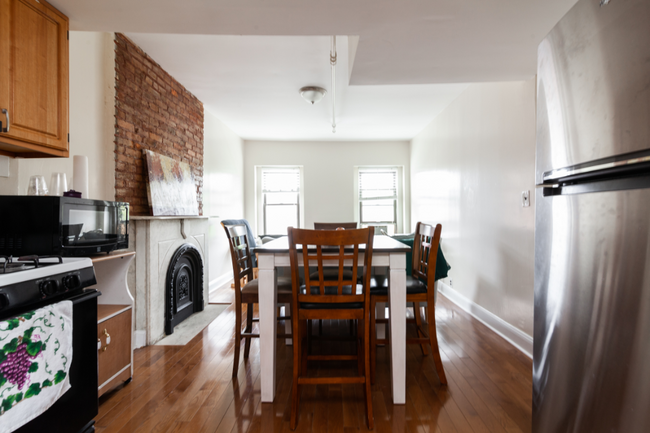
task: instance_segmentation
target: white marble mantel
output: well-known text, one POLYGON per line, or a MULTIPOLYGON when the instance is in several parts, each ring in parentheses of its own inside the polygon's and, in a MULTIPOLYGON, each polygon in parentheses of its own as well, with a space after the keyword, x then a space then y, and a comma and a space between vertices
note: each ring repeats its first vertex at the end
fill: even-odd
POLYGON ((165 288, 167 269, 174 253, 182 244, 189 243, 196 247, 201 254, 204 266, 203 287, 204 304, 207 304, 209 295, 208 288, 209 284, 207 238, 209 227, 209 216, 131 216, 129 228, 129 249, 136 252, 136 258, 129 271, 128 278, 129 287, 135 288, 133 295, 135 300, 135 347, 154 344, 165 336, 164 329, 165 288))

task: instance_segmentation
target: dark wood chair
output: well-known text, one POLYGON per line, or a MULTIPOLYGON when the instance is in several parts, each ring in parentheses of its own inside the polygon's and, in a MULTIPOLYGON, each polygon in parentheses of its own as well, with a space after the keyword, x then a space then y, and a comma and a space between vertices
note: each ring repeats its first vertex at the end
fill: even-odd
MULTIPOLYGON (((426 344, 430 345, 436 370, 441 384, 446 385, 447 381, 442 363, 437 340, 435 314, 436 291, 434 285, 437 256, 442 228, 440 224, 434 226, 418 222, 416 226, 415 235, 412 251, 412 277, 407 275, 406 292, 406 302, 414 305, 414 318, 406 322, 416 324, 418 338, 407 338, 406 343, 421 344, 423 354, 427 355, 426 344), (419 306, 422 302, 427 302, 427 329, 424 328, 419 306)), ((376 319, 376 303, 381 302, 388 302, 389 278, 385 276, 378 276, 371 279, 371 304, 370 309, 371 319, 371 372, 372 382, 375 383, 376 365, 376 348, 378 344, 387 344, 389 332, 386 332, 386 339, 377 339, 376 332, 376 323, 388 323, 386 319, 376 319)))
POLYGON ((300 385, 339 384, 364 384, 366 412, 368 428, 372 429, 374 424, 370 378, 369 354, 370 334, 369 312, 370 304, 369 288, 374 228, 335 231, 331 230, 309 230, 288 228, 293 294, 292 306, 293 344, 293 373, 291 419, 290 426, 293 431, 297 425, 300 385), (359 324, 356 355, 309 355, 307 349, 307 321, 314 319, 342 319, 357 320, 359 324), (358 376, 332 377, 310 377, 306 374, 309 360, 326 361, 357 360, 358 376), (299 271, 299 254, 305 267, 312 265, 318 267, 319 280, 314 280, 307 274, 305 284, 301 285, 299 271), (326 264, 338 263, 338 278, 334 280, 324 279, 323 271, 326 264), (363 267, 359 269, 358 262, 359 248, 360 244, 366 244, 363 267), (352 278, 346 279, 343 274, 345 260, 352 264, 352 278))
MULTIPOLYGON (((319 222, 314 222, 314 229, 319 230, 356 229, 358 225, 357 222, 325 222, 327 223, 319 222)), ((326 268, 323 270, 325 279, 338 279, 338 271, 333 268, 326 268)), ((343 278, 350 279, 351 277, 351 271, 349 268, 345 268, 343 278)), ((311 280, 319 278, 317 272, 311 272, 310 276, 311 280)), ((319 331, 319 335, 323 335, 322 328, 322 321, 318 321, 319 331)), ((354 321, 350 321, 350 334, 353 334, 354 330, 354 321)), ((311 333, 312 325, 310 320, 309 328, 311 333)))
MULTIPOLYGON (((253 279, 253 257, 250 250, 250 244, 246 226, 242 224, 228 226, 222 223, 229 241, 234 276, 236 321, 235 328, 235 345, 233 365, 233 378, 237 376, 239 361, 241 338, 245 339, 244 359, 247 359, 250 351, 251 338, 259 338, 259 334, 252 333, 252 324, 260 319, 253 317, 254 304, 259 302, 259 290, 258 279, 253 279), (242 304, 247 304, 246 327, 242 333, 242 304), (241 281, 247 281, 243 287, 241 281)), ((277 304, 290 304, 292 300, 292 294, 291 279, 279 277, 277 283, 277 304)), ((291 334, 278 334, 278 337, 291 338, 291 334)), ((278 320, 289 320, 291 316, 280 316, 278 320)))
MULTIPOLYGON (((345 229, 343 230, 356 229, 357 227, 357 222, 329 223, 316 223, 315 221, 314 226, 315 230, 330 230, 345 229)), ((333 268, 326 268, 323 270, 325 279, 338 279, 338 271, 333 268)), ((344 275, 348 280, 351 275, 349 268, 345 268, 344 275)), ((310 277, 312 279, 317 279, 318 277, 317 273, 311 272, 310 277)))
MULTIPOLYGON (((226 219, 221 221, 222 226, 244 225, 246 227, 248 239, 249 248, 252 250, 257 247, 256 241, 251 227, 249 223, 246 219, 226 219)), ((252 258, 253 262, 253 278, 257 278, 258 271, 257 264, 257 260, 254 254, 252 258)), ((245 277, 241 282, 242 286, 246 284, 247 280, 245 277)), ((231 283, 231 288, 235 287, 235 283, 231 283)))
POLYGON ((342 228, 347 230, 350 229, 357 229, 357 222, 328 223, 314 222, 314 230, 335 230, 338 228, 342 228))

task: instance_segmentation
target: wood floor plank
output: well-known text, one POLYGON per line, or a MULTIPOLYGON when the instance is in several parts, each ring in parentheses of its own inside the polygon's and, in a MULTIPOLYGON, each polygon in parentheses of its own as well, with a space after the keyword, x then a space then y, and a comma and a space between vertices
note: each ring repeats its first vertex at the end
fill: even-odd
MULTIPOLYGON (((289 432, 293 349, 282 339, 277 340, 277 382, 276 397, 274 403, 261 403, 259 352, 259 340, 253 340, 248 360, 241 358, 236 379, 231 378, 234 343, 235 311, 231 305, 186 346, 148 346, 135 351, 133 381, 102 396, 96 423, 96 432, 236 433, 289 432)), ((377 381, 371 388, 376 432, 443 433, 529 433, 532 428, 532 361, 500 337, 441 295, 436 310, 438 334, 442 360, 449 386, 440 385, 431 355, 423 356, 418 345, 407 345, 406 405, 392 405, 388 346, 377 350, 377 381)), ((297 433, 355 432, 367 431, 363 386, 339 385, 301 386, 297 433)), ((357 370, 353 363, 314 362, 309 365, 309 374, 315 376, 338 374, 357 370)), ((314 353, 337 352, 354 350, 353 341, 330 340, 313 340, 314 353)), ((323 321, 323 333, 331 337, 349 337, 349 322, 342 321, 323 321)), ((229 288, 220 290, 219 300, 232 300, 233 292, 229 288)))
MULTIPOLYGON (((509 396, 511 401, 523 410, 531 413, 532 420, 532 402, 531 397, 527 394, 532 394, 532 387, 529 389, 524 388, 513 379, 503 367, 499 361, 494 359, 479 349, 475 349, 472 344, 467 344, 462 348, 455 344, 449 344, 449 349, 455 351, 468 365, 472 365, 479 368, 483 377, 490 380, 502 390, 505 394, 509 396)), ((443 336, 447 341, 454 340, 460 340, 468 338, 450 327, 443 331, 443 336)))
POLYGON ((484 419, 490 419, 490 431, 500 431, 492 422, 497 422, 502 431, 510 433, 521 433, 522 431, 503 408, 499 403, 499 399, 492 395, 475 376, 471 370, 465 365, 463 361, 456 356, 455 353, 447 348, 440 349, 450 362, 446 365, 458 371, 453 376, 462 378, 464 393, 472 396, 472 400, 475 407, 483 405, 490 411, 490 415, 484 416, 484 419))
MULTIPOLYGON (((456 367, 453 361, 456 359, 448 357, 446 352, 443 348, 441 355, 446 373, 449 383, 448 388, 451 390, 459 389, 461 395, 457 395, 457 400, 465 408, 462 412, 472 414, 471 419, 475 419, 472 423, 475 432, 486 431, 492 432, 505 433, 505 429, 484 402, 469 384, 464 376, 456 367)), ((419 351, 414 353, 414 345, 408 348, 413 357, 421 356, 419 351)), ((431 364, 430 356, 424 357, 428 365, 431 364)))

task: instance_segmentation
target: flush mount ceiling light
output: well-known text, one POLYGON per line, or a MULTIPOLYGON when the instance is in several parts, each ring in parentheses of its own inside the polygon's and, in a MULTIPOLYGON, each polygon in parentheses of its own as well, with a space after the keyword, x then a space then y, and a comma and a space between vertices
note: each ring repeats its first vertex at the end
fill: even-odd
POLYGON ((318 102, 324 97, 327 92, 324 88, 313 86, 307 86, 300 89, 300 93, 303 98, 308 102, 312 104, 312 105, 318 102))

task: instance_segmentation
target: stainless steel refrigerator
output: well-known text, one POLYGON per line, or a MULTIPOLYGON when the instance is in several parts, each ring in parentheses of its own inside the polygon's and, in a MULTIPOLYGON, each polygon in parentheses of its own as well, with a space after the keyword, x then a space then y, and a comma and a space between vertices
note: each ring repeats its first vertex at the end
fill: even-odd
POLYGON ((533 368, 533 433, 580 432, 650 432, 650 0, 580 0, 541 43, 538 52, 536 183, 534 358, 533 368))

